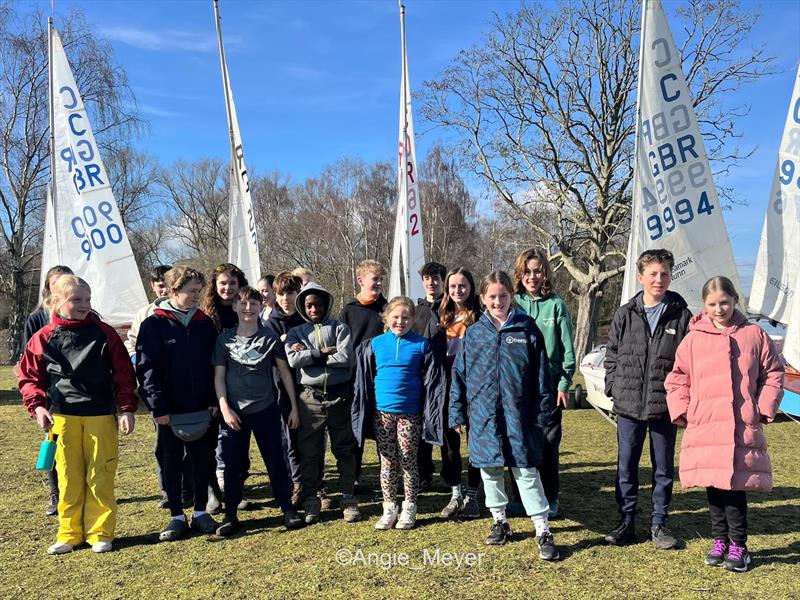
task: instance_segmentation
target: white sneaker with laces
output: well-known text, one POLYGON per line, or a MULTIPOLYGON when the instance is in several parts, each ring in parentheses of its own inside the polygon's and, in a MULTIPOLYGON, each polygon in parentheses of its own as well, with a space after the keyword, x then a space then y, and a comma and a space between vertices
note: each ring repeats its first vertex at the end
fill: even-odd
POLYGON ((403 530, 412 529, 415 525, 416 521, 417 505, 414 503, 403 501, 402 504, 402 510, 396 525, 395 528, 403 530))
POLYGON ((392 529, 397 521, 398 517, 397 505, 393 502, 383 502, 383 514, 376 524, 374 529, 381 530, 388 530, 392 529))

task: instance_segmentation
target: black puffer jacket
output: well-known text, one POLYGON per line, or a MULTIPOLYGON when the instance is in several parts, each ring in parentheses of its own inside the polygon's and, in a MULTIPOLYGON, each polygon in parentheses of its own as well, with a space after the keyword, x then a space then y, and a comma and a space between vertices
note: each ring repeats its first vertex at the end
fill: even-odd
POLYGON ((620 415, 640 420, 669 419, 664 381, 672 369, 677 348, 687 333, 689 320, 692 316, 684 299, 677 293, 668 291, 665 296, 666 307, 653 334, 650 330, 641 300, 642 291, 616 311, 610 329, 605 361, 605 394, 613 399, 615 412, 620 415))

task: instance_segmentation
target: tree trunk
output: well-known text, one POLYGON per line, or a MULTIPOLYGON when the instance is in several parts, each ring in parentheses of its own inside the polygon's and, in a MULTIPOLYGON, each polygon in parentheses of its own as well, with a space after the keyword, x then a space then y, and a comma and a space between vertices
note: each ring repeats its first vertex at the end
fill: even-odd
POLYGON ((577 295, 578 307, 577 317, 575 323, 573 344, 577 365, 582 359, 592 348, 595 342, 596 328, 596 314, 600 298, 598 294, 601 288, 597 284, 593 283, 586 286, 581 286, 580 291, 577 295))
POLYGON ((26 286, 24 280, 24 270, 15 264, 11 276, 11 288, 8 295, 11 299, 11 309, 9 313, 8 341, 9 355, 10 360, 13 364, 24 350, 21 346, 21 334, 26 318, 26 311, 27 305, 25 297, 26 286))

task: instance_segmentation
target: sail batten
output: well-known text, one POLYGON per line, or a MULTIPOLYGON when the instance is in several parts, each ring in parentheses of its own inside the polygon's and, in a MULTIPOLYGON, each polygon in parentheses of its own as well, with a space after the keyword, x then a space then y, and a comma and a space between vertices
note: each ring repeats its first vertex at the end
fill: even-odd
POLYGON ((740 296, 744 298, 707 155, 681 65, 681 57, 672 37, 660 0, 648 0, 643 11, 636 138, 635 170, 630 236, 621 302, 626 302, 638 289, 636 259, 646 249, 663 248, 672 252, 675 259, 671 289, 681 294, 695 313, 702 309, 701 289, 707 279, 715 275, 724 275, 732 280, 740 296))

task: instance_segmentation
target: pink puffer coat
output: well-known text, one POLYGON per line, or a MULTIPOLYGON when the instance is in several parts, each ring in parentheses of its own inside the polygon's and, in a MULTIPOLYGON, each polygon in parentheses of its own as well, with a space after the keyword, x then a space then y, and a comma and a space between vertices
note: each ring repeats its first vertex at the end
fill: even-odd
POLYGON ((725 330, 717 330, 706 313, 699 313, 690 320, 689 332, 678 348, 673 369, 665 381, 669 413, 673 422, 686 428, 683 437, 680 456, 680 480, 683 487, 714 487, 719 489, 768 491, 772 489, 771 465, 761 423, 773 421, 783 395, 782 383, 784 370, 773 343, 761 328, 749 323, 738 310, 725 330))

